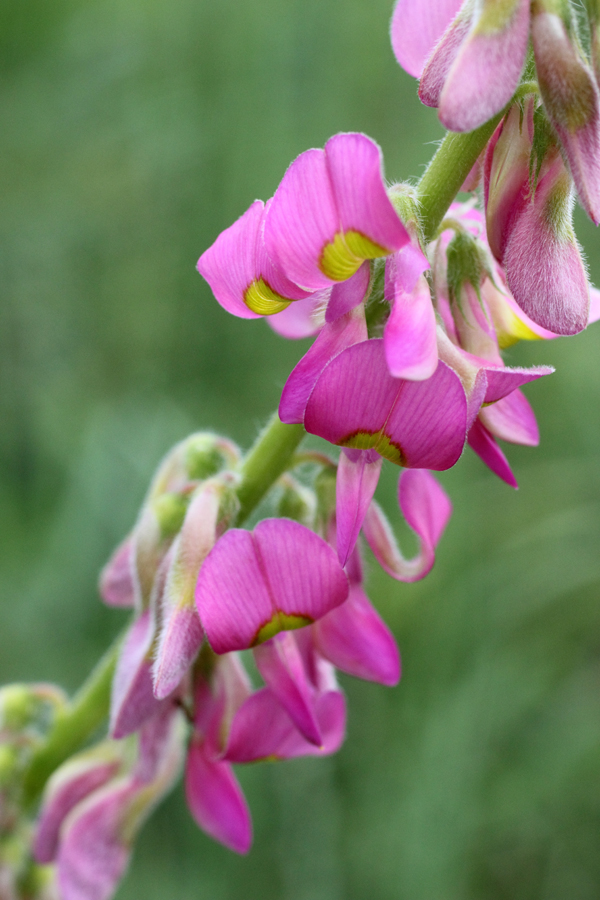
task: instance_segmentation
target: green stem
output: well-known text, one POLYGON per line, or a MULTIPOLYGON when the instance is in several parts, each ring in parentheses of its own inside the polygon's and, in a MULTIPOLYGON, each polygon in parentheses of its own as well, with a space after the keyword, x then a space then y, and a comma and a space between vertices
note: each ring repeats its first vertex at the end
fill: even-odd
POLYGON ((298 424, 288 425, 281 422, 276 413, 267 425, 246 457, 242 466, 242 480, 236 491, 240 502, 240 510, 236 524, 240 524, 247 518, 280 475, 285 471, 295 451, 305 434, 304 426, 298 424))
POLYGON ((108 714, 112 679, 123 635, 119 635, 91 673, 74 698, 67 711, 61 714, 51 730, 45 743, 34 753, 25 775, 23 785, 25 805, 30 805, 36 800, 53 771, 72 754, 80 749, 102 723, 108 714))
POLYGON ((417 188, 421 219, 425 240, 430 241, 434 236, 447 211, 470 171, 492 135, 503 115, 504 111, 474 131, 467 133, 447 133, 421 179, 417 188))

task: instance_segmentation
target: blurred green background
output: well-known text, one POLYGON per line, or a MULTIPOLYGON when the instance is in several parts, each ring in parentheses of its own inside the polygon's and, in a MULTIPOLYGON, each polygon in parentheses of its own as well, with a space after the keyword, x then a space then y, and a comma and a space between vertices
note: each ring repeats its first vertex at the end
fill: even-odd
MULTIPOLYGON (((222 311, 193 267, 199 255, 255 197, 270 197, 291 158, 340 130, 364 130, 382 144, 389 179, 417 178, 441 133, 434 112, 419 106, 414 82, 396 66, 388 41, 389 0, 4 0, 0 7, 0 374, 0 680, 50 679, 75 689, 126 617, 99 604, 95 588, 98 569, 132 522, 153 468, 166 448, 195 428, 221 429, 246 446, 274 407, 287 374, 306 346, 276 337, 264 323, 238 321, 222 311)), ((403 654, 404 680, 393 690, 344 678, 350 709, 348 741, 336 758, 246 767, 240 773, 254 816, 255 844, 248 858, 237 858, 198 832, 178 790, 145 827, 118 900, 270 900, 596 900, 600 895, 600 365, 600 325, 577 338, 514 348, 511 363, 555 363, 558 373, 527 390, 539 416, 543 444, 538 450, 508 449, 521 489, 516 493, 495 479, 470 452, 442 479, 456 506, 432 575, 418 586, 399 586, 370 565, 369 592, 398 637, 403 654)), ((578 233, 588 252, 591 274, 600 283, 598 233, 578 214, 578 233)), ((380 489, 381 500, 393 513, 397 472, 389 465, 380 489)))

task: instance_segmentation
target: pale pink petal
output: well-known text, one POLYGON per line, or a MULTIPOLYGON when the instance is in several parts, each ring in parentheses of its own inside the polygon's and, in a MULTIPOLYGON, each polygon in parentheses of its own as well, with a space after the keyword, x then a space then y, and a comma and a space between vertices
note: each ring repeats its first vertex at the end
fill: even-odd
POLYGON ((267 687, 254 693, 238 711, 233 721, 225 756, 230 762, 248 762, 263 759, 284 759, 309 755, 328 755, 336 752, 344 741, 346 716, 344 695, 337 690, 327 691, 318 697, 315 702, 316 715, 323 738, 323 745, 319 748, 306 740, 295 727, 288 714, 267 687))
POLYGON ((317 535, 298 523, 287 519, 265 519, 258 524, 252 533, 238 529, 231 529, 218 541, 201 568, 196 589, 196 602, 200 617, 213 650, 218 653, 247 648, 268 639, 280 631, 304 626, 314 621, 345 600, 348 592, 347 579, 332 548, 317 535))
POLYGON ((185 777, 185 789, 188 806, 197 824, 210 836, 237 853, 244 854, 249 851, 252 840, 252 829, 250 815, 243 793, 229 763, 222 761, 209 759, 205 754, 202 742, 193 739, 188 752, 185 777))
POLYGON ((319 332, 323 324, 323 317, 320 311, 327 296, 327 292, 316 292, 303 299, 292 303, 284 310, 266 318, 268 325, 282 337, 295 340, 313 336, 319 332))
POLYGON ((373 497, 378 482, 383 460, 374 450, 342 450, 338 463, 336 483, 336 504, 337 550, 340 562, 344 567, 353 550, 361 528, 366 511, 373 497))
POLYGON ((152 671, 155 697, 160 700, 169 696, 178 686, 194 660, 201 646, 204 635, 202 627, 195 605, 174 607, 165 615, 152 671))
POLYGON ((426 61, 434 47, 460 8, 462 0, 433 0, 427 3, 422 0, 397 0, 391 23, 391 38, 393 50, 399 64, 410 74, 418 79, 421 75, 426 61))
POLYGON ((116 549, 108 562, 101 572, 99 584, 99 592, 104 602, 109 606, 122 607, 133 607, 135 599, 135 593, 133 577, 133 548, 131 536, 128 536, 116 549))
POLYGON ((363 307, 358 307, 331 323, 325 325, 313 345, 293 369, 283 389, 279 407, 280 420, 286 423, 301 423, 310 394, 320 374, 331 359, 348 347, 365 340, 367 336, 367 328, 363 307))
POLYGON ((390 686, 396 685, 400 677, 400 657, 394 637, 371 604, 360 585, 353 584, 347 601, 313 625, 314 641, 319 652, 335 666, 350 675, 390 686))
POLYGON ((109 733, 116 738, 121 738, 135 731, 160 708, 160 702, 154 697, 151 670, 151 651, 154 634, 154 623, 150 611, 146 610, 134 621, 125 638, 118 660, 112 686, 109 733))
POLYGON ((590 285, 590 307, 588 319, 588 324, 592 324, 600 319, 600 290, 590 285))
POLYGON ((427 281, 422 275, 411 293, 404 292, 394 274, 394 257, 387 261, 391 271, 386 270, 386 298, 392 302, 391 312, 384 329, 384 344, 386 360, 390 374, 395 377, 416 381, 422 381, 431 377, 436 369, 438 361, 436 333, 436 318, 427 281))
POLYGON ((359 268, 356 273, 347 280, 333 285, 327 305, 325 315, 325 322, 331 323, 352 310, 365 299, 369 286, 371 273, 369 262, 365 261, 359 268))
POLYGON ((386 572, 399 581, 410 582, 422 579, 431 569, 435 560, 435 548, 451 514, 452 508, 448 497, 430 473, 424 470, 408 470, 402 473, 399 485, 399 502, 406 521, 419 537, 419 552, 415 558, 406 561, 399 549, 392 530, 383 512, 376 503, 372 502, 364 522, 363 532, 375 556, 386 572))
POLYGON ((496 437, 509 442, 529 446, 537 446, 539 442, 539 431, 534 412, 522 391, 517 389, 499 401, 487 407, 481 409, 479 416, 484 426, 496 437))
POLYGON ((257 667, 267 686, 285 709, 297 728, 305 739, 319 747, 322 743, 322 737, 315 713, 315 692, 305 671, 303 659, 293 634, 289 632, 283 632, 255 648, 254 655, 257 667))
POLYGON ((500 478, 508 484, 516 489, 518 485, 505 455, 499 447, 491 434, 480 421, 476 420, 471 428, 468 437, 468 444, 489 468, 500 478))
POLYGON ((469 35, 460 48, 445 81, 439 104, 439 117, 443 125, 453 131, 470 131, 482 125, 500 111, 511 99, 518 85, 524 65, 529 37, 529 14, 530 0, 515 0, 513 10, 505 3, 508 12, 504 13, 505 21, 501 26, 486 20, 500 16, 497 0, 483 0, 469 35))
POLYGON ((106 744, 104 751, 89 753, 68 761, 56 771, 48 783, 39 813, 33 847, 33 854, 36 861, 41 864, 49 863, 55 858, 58 850, 60 829, 66 817, 79 802, 113 778, 118 771, 122 761, 118 753, 110 751, 106 744))
POLYGON ((532 18, 532 37, 536 63, 536 71, 545 108, 561 143, 583 207, 596 225, 600 223, 600 94, 593 72, 583 57, 575 41, 568 33, 564 23, 559 15, 542 10, 534 10, 532 18))
POLYGON ((381 338, 357 344, 343 351, 324 369, 310 397, 305 413, 305 428, 311 433, 319 435, 333 443, 357 449, 375 449, 383 456, 406 467, 442 469, 451 467, 460 456, 466 439, 467 423, 467 399, 460 379, 451 368, 440 362, 433 376, 426 381, 418 382, 392 378, 388 372, 381 338))
POLYGON ((450 23, 429 57, 422 71, 419 87, 419 97, 424 104, 431 107, 438 107, 446 80, 461 47, 469 32, 472 22, 472 13, 471 4, 467 4, 450 23))

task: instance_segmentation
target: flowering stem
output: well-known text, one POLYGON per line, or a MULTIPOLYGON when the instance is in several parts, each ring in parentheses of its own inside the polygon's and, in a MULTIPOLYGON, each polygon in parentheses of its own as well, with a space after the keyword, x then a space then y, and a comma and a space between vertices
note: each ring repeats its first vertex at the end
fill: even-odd
POLYGON ((447 133, 418 184, 417 192, 425 241, 430 241, 434 236, 446 212, 493 133, 504 114, 503 111, 476 130, 468 133, 447 133))
MULTIPOLYGON (((76 695, 68 710, 60 716, 50 732, 46 741, 34 754, 23 777, 24 804, 34 804, 54 770, 72 754, 81 748, 102 723, 108 714, 112 679, 122 639, 120 634, 76 695)), ((447 134, 419 183, 418 190, 425 240, 432 239, 448 208, 501 118, 500 114, 476 131, 466 134, 447 134)), ((241 505, 236 524, 241 526, 273 484, 288 467, 305 433, 303 425, 286 425, 275 414, 258 438, 242 464, 240 482, 236 491, 241 505)))

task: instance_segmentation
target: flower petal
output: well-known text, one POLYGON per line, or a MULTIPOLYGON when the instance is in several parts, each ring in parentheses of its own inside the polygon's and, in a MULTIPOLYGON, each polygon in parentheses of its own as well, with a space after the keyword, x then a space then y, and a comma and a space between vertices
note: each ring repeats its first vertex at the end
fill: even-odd
POLYGON ((317 535, 298 523, 287 519, 267 519, 260 522, 252 533, 239 529, 231 529, 218 541, 201 568, 196 589, 196 602, 201 620, 212 648, 218 654, 257 645, 280 631, 301 627, 314 621, 345 600, 348 592, 347 579, 332 548, 317 535))
POLYGON ((285 309, 278 313, 267 317, 266 321, 271 328, 282 337, 295 340, 313 336, 319 332, 323 324, 323 315, 320 311, 328 292, 314 292, 304 299, 292 303, 285 309))
POLYGON ((411 293, 404 292, 394 274, 394 257, 387 261, 390 268, 389 276, 386 267, 386 298, 392 300, 393 304, 384 331, 384 345, 387 364, 390 374, 395 377, 416 381, 422 381, 431 377, 436 369, 438 361, 436 334, 436 318, 427 281, 424 276, 420 277, 411 293))
POLYGON ((328 755, 336 752, 344 741, 346 715, 344 695, 339 691, 333 690, 321 694, 315 701, 316 716, 323 738, 323 745, 318 747, 304 739, 293 723, 288 714, 267 687, 254 693, 238 711, 233 721, 225 756, 230 762, 248 762, 263 759, 284 759, 310 755, 328 755))
POLYGON ((426 61, 434 47, 460 8, 462 0, 435 0, 426 4, 421 0, 398 0, 394 9, 391 24, 391 37, 393 50, 399 64, 410 74, 418 79, 421 75, 426 61))
POLYGON ((508 484, 516 489, 518 485, 505 455, 499 447, 491 434, 477 418, 471 428, 467 439, 469 445, 488 467, 491 471, 508 484))
POLYGON ((252 830, 250 814, 242 791, 229 763, 219 760, 212 760, 205 756, 203 742, 194 739, 189 748, 186 766, 185 785, 187 803, 196 822, 206 833, 232 850, 241 854, 247 853, 250 848, 252 840, 252 830))
POLYGON ((435 548, 452 512, 451 503, 441 487, 428 471, 415 469, 402 472, 399 484, 399 502, 406 521, 419 537, 419 553, 411 560, 405 560, 398 546, 392 530, 383 512, 375 502, 371 504, 363 526, 365 536, 380 565, 393 577, 404 582, 411 582, 422 579, 431 569, 435 560, 435 548))
POLYGON ((466 437, 467 399, 460 380, 451 368, 440 362, 433 376, 426 381, 418 382, 392 378, 387 370, 381 338, 357 344, 343 351, 322 372, 309 399, 305 416, 305 429, 336 444, 357 449, 376 449, 382 456, 406 467, 445 469, 453 465, 461 454, 466 437))
POLYGON ((121 738, 135 731, 160 708, 161 701, 156 699, 153 692, 151 671, 152 659, 151 653, 154 634, 154 623, 150 610, 146 610, 134 621, 125 638, 118 660, 112 686, 109 733, 116 738, 121 738))
POLYGON ((488 121, 510 101, 518 85, 524 65, 529 37, 529 16, 530 0, 509 0, 503 3, 500 10, 497 0, 484 0, 479 5, 479 13, 468 36, 460 48, 445 81, 439 104, 439 117, 443 125, 450 130, 462 132, 471 131, 488 121))
POLYGON ((373 450, 342 450, 338 463, 336 483, 336 502, 337 550, 341 565, 345 566, 348 559, 354 548, 368 507, 373 497, 380 475, 383 459, 373 450))
POLYGON ((103 600, 107 605, 117 607, 133 607, 135 600, 135 590, 133 576, 133 544, 132 537, 128 536, 116 549, 110 559, 101 572, 99 584, 99 591, 103 600))
POLYGON ((492 435, 506 441, 527 446, 537 446, 539 442, 539 431, 534 412, 525 395, 518 389, 497 402, 487 407, 482 408, 479 415, 481 422, 492 435))
POLYGON ((330 360, 346 348, 367 339, 367 329, 364 308, 358 307, 331 323, 325 325, 313 345, 293 369, 283 389, 279 407, 279 414, 281 421, 289 424, 303 422, 306 405, 318 377, 330 360))
POLYGON ((353 309, 364 301, 369 287, 371 274, 369 262, 365 261, 354 274, 346 281, 335 284, 332 288, 325 314, 325 321, 330 324, 353 309))
POLYGON ((315 644, 319 652, 335 666, 345 672, 356 677, 390 686, 397 684, 400 677, 400 658, 395 639, 368 599, 361 586, 353 584, 347 601, 317 622, 313 627, 315 644))
POLYGON ((439 107, 445 82, 463 43, 467 37, 472 23, 472 5, 468 4, 462 8, 450 23, 428 59, 422 71, 419 87, 419 97, 424 104, 431 107, 439 107))
POLYGON ((486 366, 485 370, 487 381, 487 387, 484 403, 492 403, 505 397, 524 384, 553 373, 555 368, 548 366, 539 366, 526 368, 514 367, 494 367, 486 366))
POLYGON ((307 676, 302 658, 294 635, 289 632, 283 632, 254 649, 254 655, 257 667, 266 684, 284 708, 304 738, 317 746, 322 746, 322 737, 316 717, 314 708, 315 692, 307 676))

